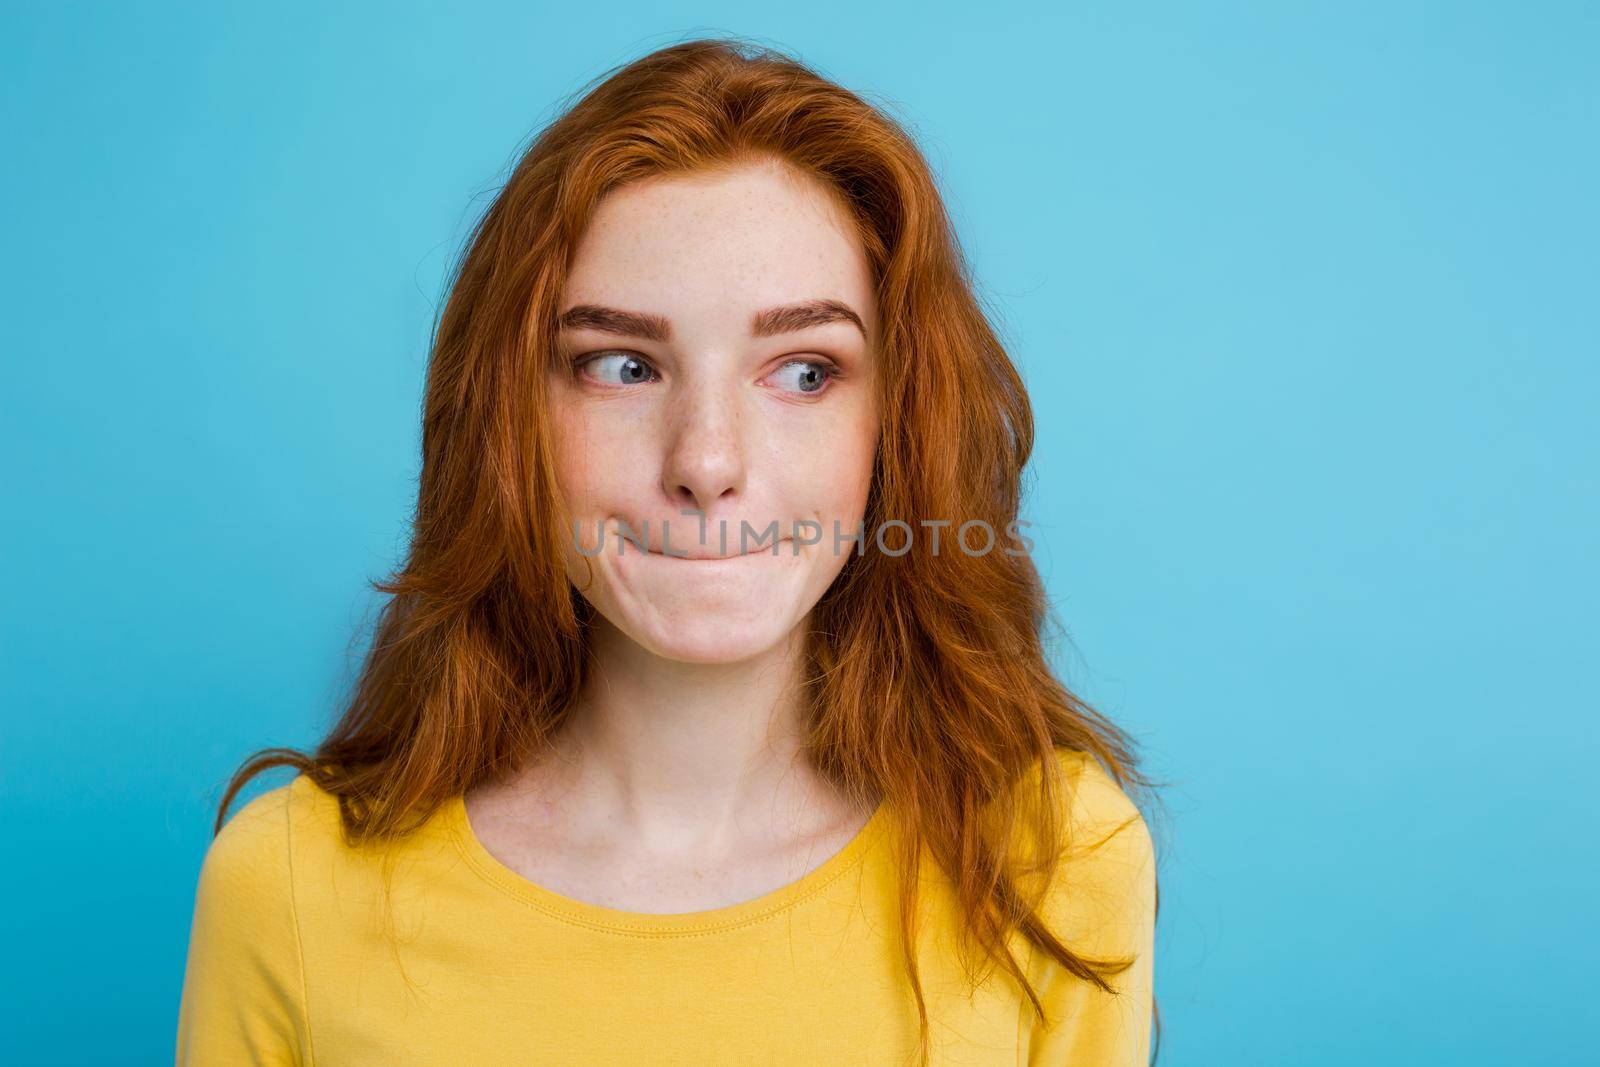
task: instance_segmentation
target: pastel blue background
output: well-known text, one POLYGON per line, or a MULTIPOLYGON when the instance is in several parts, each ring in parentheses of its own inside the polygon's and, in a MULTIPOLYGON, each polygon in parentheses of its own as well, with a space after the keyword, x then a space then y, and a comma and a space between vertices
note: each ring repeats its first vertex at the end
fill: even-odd
POLYGON ((377 579, 401 556, 413 494, 427 335, 446 266, 522 144, 563 96, 611 65, 686 36, 729 30, 789 48, 914 125, 942 179, 978 276, 1029 383, 1040 424, 1027 517, 1072 647, 1060 663, 1068 682, 1144 740, 1152 772, 1168 780, 1157 989, 1167 1022, 1162 1064, 1594 1064, 1597 846, 1595 691, 1597 568, 1598 16, 1591 4, 1440 4, 766 5, 600 4, 7 4, 0 27, 3 258, 3 708, 0 772, 6 838, 2 1058, 11 1063, 169 1063, 196 877, 220 786, 245 754, 267 744, 314 745, 360 661, 377 579))

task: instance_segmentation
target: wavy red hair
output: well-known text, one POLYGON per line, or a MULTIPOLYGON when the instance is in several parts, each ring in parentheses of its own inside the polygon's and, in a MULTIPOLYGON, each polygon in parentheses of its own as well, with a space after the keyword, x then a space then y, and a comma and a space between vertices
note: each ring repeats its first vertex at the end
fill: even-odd
MULTIPOLYGON (((836 190, 854 218, 876 283, 883 337, 879 355, 882 427, 865 529, 887 520, 980 519, 999 532, 1018 517, 1022 473, 1033 446, 1033 413, 1020 376, 984 315, 930 169, 908 132, 882 111, 791 57, 734 38, 693 40, 661 49, 597 78, 531 143, 468 240, 434 331, 424 407, 421 474, 411 542, 403 567, 373 587, 389 597, 344 714, 311 754, 278 747, 258 751, 232 775, 215 817, 218 831, 238 790, 259 771, 287 764, 339 799, 346 840, 354 846, 399 839, 450 798, 537 755, 564 723, 585 681, 589 605, 567 581, 559 539, 567 529, 553 470, 544 388, 566 270, 588 219, 606 192, 640 178, 733 166, 755 157, 778 157, 836 190)), ((905 962, 921 1019, 921 1060, 927 1062, 929 1022, 914 956, 917 879, 924 852, 950 876, 965 925, 962 954, 969 976, 982 969, 972 947, 1013 976, 1041 1016, 1042 1004, 1006 941, 1017 930, 1075 976, 1114 993, 1109 980, 1132 961, 1082 959, 1044 925, 1004 842, 1025 833, 1047 863, 1063 854, 1066 829, 1055 748, 1090 753, 1124 790, 1148 792, 1130 737, 1060 684, 1046 662, 1046 637, 1055 624, 1035 565, 1027 554, 930 552, 918 538, 911 552, 854 555, 811 614, 807 639, 808 753, 818 771, 860 803, 889 802, 904 825, 902 923, 905 962), (1011 803, 1022 781, 1037 782, 1039 804, 1011 803)))

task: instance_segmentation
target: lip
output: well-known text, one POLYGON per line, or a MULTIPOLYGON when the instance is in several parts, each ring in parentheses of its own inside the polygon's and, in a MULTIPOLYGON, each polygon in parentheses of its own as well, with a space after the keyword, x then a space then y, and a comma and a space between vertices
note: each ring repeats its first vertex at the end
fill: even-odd
POLYGON ((687 563, 724 563, 759 556, 779 557, 784 553, 776 547, 791 542, 793 538, 781 538, 774 544, 767 544, 746 553, 731 554, 727 556, 704 556, 668 554, 654 550, 646 550, 645 555, 687 563))

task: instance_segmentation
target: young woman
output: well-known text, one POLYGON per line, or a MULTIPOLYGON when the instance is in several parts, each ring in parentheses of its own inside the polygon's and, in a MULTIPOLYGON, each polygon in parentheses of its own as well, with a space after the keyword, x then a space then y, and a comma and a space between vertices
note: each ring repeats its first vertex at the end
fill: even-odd
POLYGON ((408 560, 379 590, 391 595, 349 708, 313 754, 268 748, 240 767, 225 793, 200 877, 178 1028, 179 1064, 1094 1064, 1143 1064, 1150 1053, 1156 880, 1151 835, 1128 790, 1147 789, 1127 736, 1060 685, 1045 662, 1046 597, 1015 524, 1033 420, 1021 380, 978 307, 930 171, 906 132, 872 106, 789 58, 735 41, 701 40, 666 48, 612 73, 537 138, 472 236, 436 332, 426 391, 420 490, 408 560), (257 771, 287 764, 300 773, 225 818, 235 794, 257 771))

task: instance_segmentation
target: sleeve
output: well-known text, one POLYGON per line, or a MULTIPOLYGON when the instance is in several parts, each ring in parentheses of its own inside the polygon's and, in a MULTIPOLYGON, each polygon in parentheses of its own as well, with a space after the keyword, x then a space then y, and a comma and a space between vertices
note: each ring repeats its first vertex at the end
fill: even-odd
POLYGON ((1093 1064, 1097 1067, 1146 1067, 1151 1037, 1155 911, 1155 859, 1151 835, 1140 811, 1093 758, 1079 752, 1063 755, 1063 784, 1073 789, 1068 832, 1071 836, 1054 884, 1041 906, 1041 916, 1057 937, 1077 954, 1097 959, 1134 958, 1131 966, 1106 980, 1118 993, 1110 994, 1067 970, 1035 946, 1031 977, 1047 1015, 1040 1021, 1025 997, 1023 1005, 1028 1066, 1093 1064))
POLYGON ((290 785, 259 795, 235 813, 211 841, 199 875, 177 1026, 176 1059, 177 1067, 211 1067, 215 1065, 302 1065, 301 1036, 304 1032, 304 983, 291 882, 289 826, 290 785))

